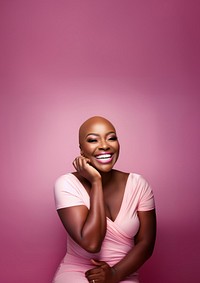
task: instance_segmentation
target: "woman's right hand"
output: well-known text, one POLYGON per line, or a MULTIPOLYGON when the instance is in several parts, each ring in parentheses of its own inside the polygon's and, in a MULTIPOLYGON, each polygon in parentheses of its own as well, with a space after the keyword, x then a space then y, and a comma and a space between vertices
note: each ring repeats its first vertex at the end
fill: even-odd
POLYGON ((73 162, 73 165, 74 167, 80 175, 87 179, 91 184, 97 181, 101 180, 101 176, 99 172, 92 166, 89 159, 83 156, 77 156, 73 162))

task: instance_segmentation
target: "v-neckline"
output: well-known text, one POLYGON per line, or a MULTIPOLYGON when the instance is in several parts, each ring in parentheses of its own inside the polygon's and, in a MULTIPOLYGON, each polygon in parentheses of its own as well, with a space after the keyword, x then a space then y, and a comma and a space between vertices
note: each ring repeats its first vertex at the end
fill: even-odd
POLYGON ((113 223, 115 223, 119 217, 123 208, 126 194, 127 190, 128 183, 129 181, 130 174, 129 172, 127 179, 125 183, 125 186, 123 195, 120 207, 118 212, 114 220, 110 219, 112 218, 106 217, 113 223))
MULTIPOLYGON (((113 223, 115 223, 121 213, 121 211, 123 207, 125 199, 125 197, 127 189, 128 184, 130 177, 131 174, 129 172, 127 179, 125 183, 125 186, 123 195, 121 204, 119 210, 115 219, 113 220, 107 216, 105 217, 111 221, 113 223)), ((77 178, 75 174, 71 173, 68 173, 73 176, 74 176, 74 177, 77 181, 82 187, 84 190, 84 191, 89 199, 90 199, 90 196, 86 189, 79 179, 77 178)))

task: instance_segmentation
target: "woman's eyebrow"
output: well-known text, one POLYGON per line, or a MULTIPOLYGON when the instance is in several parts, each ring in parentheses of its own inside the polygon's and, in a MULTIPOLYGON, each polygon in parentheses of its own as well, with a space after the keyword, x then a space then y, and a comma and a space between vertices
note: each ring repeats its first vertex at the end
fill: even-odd
POLYGON ((94 133, 90 133, 85 136, 87 137, 91 135, 98 136, 100 136, 98 134, 94 133))
MULTIPOLYGON (((91 135, 98 136, 99 136, 99 134, 95 133, 90 133, 85 136, 87 137, 91 135)), ((106 135, 113 134, 117 135, 115 134, 117 133, 113 131, 109 131, 111 132, 106 133, 106 135)))

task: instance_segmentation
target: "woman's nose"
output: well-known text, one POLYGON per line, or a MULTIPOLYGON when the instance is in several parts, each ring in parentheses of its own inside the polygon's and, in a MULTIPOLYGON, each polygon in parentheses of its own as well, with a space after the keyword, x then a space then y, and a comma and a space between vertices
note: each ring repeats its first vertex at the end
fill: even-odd
POLYGON ((109 147, 109 146, 106 141, 102 140, 99 146, 100 150, 101 149, 107 150, 109 147))

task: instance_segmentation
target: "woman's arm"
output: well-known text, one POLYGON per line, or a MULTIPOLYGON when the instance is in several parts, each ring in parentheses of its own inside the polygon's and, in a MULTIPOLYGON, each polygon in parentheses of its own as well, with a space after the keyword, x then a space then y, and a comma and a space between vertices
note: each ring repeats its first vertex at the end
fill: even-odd
POLYGON ((80 175, 87 179, 91 183, 90 194, 90 209, 83 205, 70 207, 66 208, 60 209, 58 211, 59 216, 64 226, 71 237, 83 248, 87 251, 94 253, 99 251, 106 232, 106 219, 103 195, 101 176, 96 169, 87 163, 87 159, 79 156, 74 163, 75 168, 76 168, 80 175))
POLYGON ((140 221, 140 227, 138 232, 135 238, 135 245, 128 253, 124 258, 112 267, 109 267, 107 263, 103 262, 96 262, 96 267, 86 272, 86 276, 89 282, 96 279, 99 283, 116 283, 121 281, 133 273, 137 271, 152 254, 154 247, 156 236, 156 218, 155 209, 150 211, 144 211, 138 212, 138 216, 140 221))
POLYGON ((116 272, 115 273, 117 280, 116 282, 118 282, 127 276, 137 271, 145 262, 148 258, 152 255, 155 243, 156 235, 156 217, 155 210, 150 210, 152 211, 140 211, 139 210, 138 215, 140 222, 140 227, 138 232, 135 238, 135 245, 127 255, 119 262, 113 267, 116 272))

